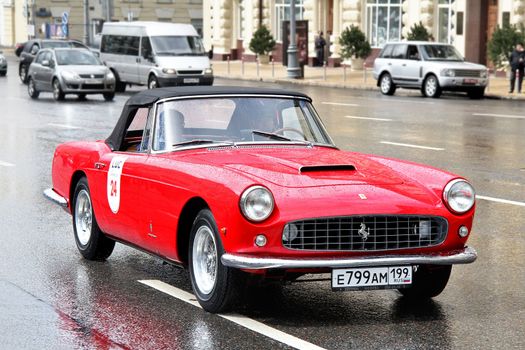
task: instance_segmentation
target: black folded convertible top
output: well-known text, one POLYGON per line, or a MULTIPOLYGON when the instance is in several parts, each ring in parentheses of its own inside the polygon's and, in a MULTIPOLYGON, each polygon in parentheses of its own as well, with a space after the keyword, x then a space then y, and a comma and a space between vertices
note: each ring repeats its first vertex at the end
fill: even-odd
POLYGON ((284 96, 289 96, 305 98, 311 101, 310 97, 304 94, 299 92, 281 89, 273 89, 246 87, 214 86, 188 86, 184 87, 170 87, 147 90, 142 91, 130 97, 123 108, 121 115, 112 133, 105 141, 112 150, 120 150, 124 139, 125 133, 130 124, 135 113, 138 108, 151 106, 156 102, 163 99, 173 97, 211 96, 220 95, 261 95, 284 96))

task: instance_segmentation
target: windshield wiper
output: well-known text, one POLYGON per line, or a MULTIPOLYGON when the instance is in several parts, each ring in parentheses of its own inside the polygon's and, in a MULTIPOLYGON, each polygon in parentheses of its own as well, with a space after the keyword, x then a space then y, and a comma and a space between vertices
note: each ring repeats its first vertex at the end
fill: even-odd
POLYGON ((310 146, 312 146, 312 142, 305 140, 293 139, 274 133, 261 131, 259 130, 252 130, 252 133, 256 135, 265 136, 271 139, 282 141, 298 142, 306 144, 310 146))
POLYGON ((175 147, 192 145, 196 145, 214 143, 218 143, 225 144, 234 145, 234 143, 229 141, 219 141, 207 139, 192 139, 194 140, 190 140, 176 143, 171 146, 175 147))

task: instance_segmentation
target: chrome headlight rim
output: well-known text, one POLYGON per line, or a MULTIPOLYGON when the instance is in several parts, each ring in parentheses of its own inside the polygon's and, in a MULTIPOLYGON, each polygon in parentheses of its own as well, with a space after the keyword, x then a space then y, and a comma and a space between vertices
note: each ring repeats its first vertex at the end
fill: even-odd
POLYGON ((270 217, 274 210, 275 206, 275 201, 273 195, 269 189, 263 186, 259 185, 254 185, 245 189, 242 194, 240 198, 239 204, 241 212, 246 219, 250 221, 259 223, 264 221, 270 217), (250 195, 259 190, 266 192, 270 199, 270 206, 267 211, 263 216, 257 217, 251 216, 247 206, 250 195))
POLYGON ((442 69, 440 73, 441 76, 450 77, 455 77, 455 71, 454 69, 450 69, 446 68, 448 69, 442 69))
POLYGON ((446 205, 448 209, 452 212, 456 214, 464 214, 471 210, 474 207, 475 203, 476 196, 474 187, 465 179, 458 178, 448 182, 443 191, 443 198, 446 205), (454 186, 458 185, 459 183, 463 183, 470 187, 472 195, 472 200, 470 204, 466 209, 461 209, 457 207, 457 205, 452 202, 453 199, 451 195, 451 191, 453 190, 454 186))

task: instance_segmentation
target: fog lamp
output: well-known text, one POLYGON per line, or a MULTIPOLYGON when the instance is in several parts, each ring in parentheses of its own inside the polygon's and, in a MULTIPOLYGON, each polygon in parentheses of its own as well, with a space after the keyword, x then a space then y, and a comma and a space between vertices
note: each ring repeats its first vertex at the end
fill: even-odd
POLYGON ((459 236, 463 238, 465 238, 469 233, 469 231, 467 227, 465 226, 461 226, 458 231, 459 236))
POLYGON ((266 245, 267 243, 267 239, 264 235, 260 234, 256 236, 255 243, 258 247, 262 247, 266 245))
POLYGON ((297 238, 298 234, 298 229, 296 225, 292 223, 293 224, 287 224, 284 228, 283 232, 282 239, 284 242, 290 242, 297 238))

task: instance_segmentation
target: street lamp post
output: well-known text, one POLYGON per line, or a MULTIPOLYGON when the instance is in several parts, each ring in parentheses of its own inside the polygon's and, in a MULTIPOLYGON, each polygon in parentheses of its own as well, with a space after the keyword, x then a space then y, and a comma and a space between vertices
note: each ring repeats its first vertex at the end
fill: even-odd
POLYGON ((295 4, 295 0, 291 0, 290 5, 290 10, 291 14, 290 21, 290 43, 287 51, 288 57, 287 76, 290 78, 301 78, 301 70, 299 66, 298 61, 297 52, 298 52, 296 40, 296 21, 295 4))

